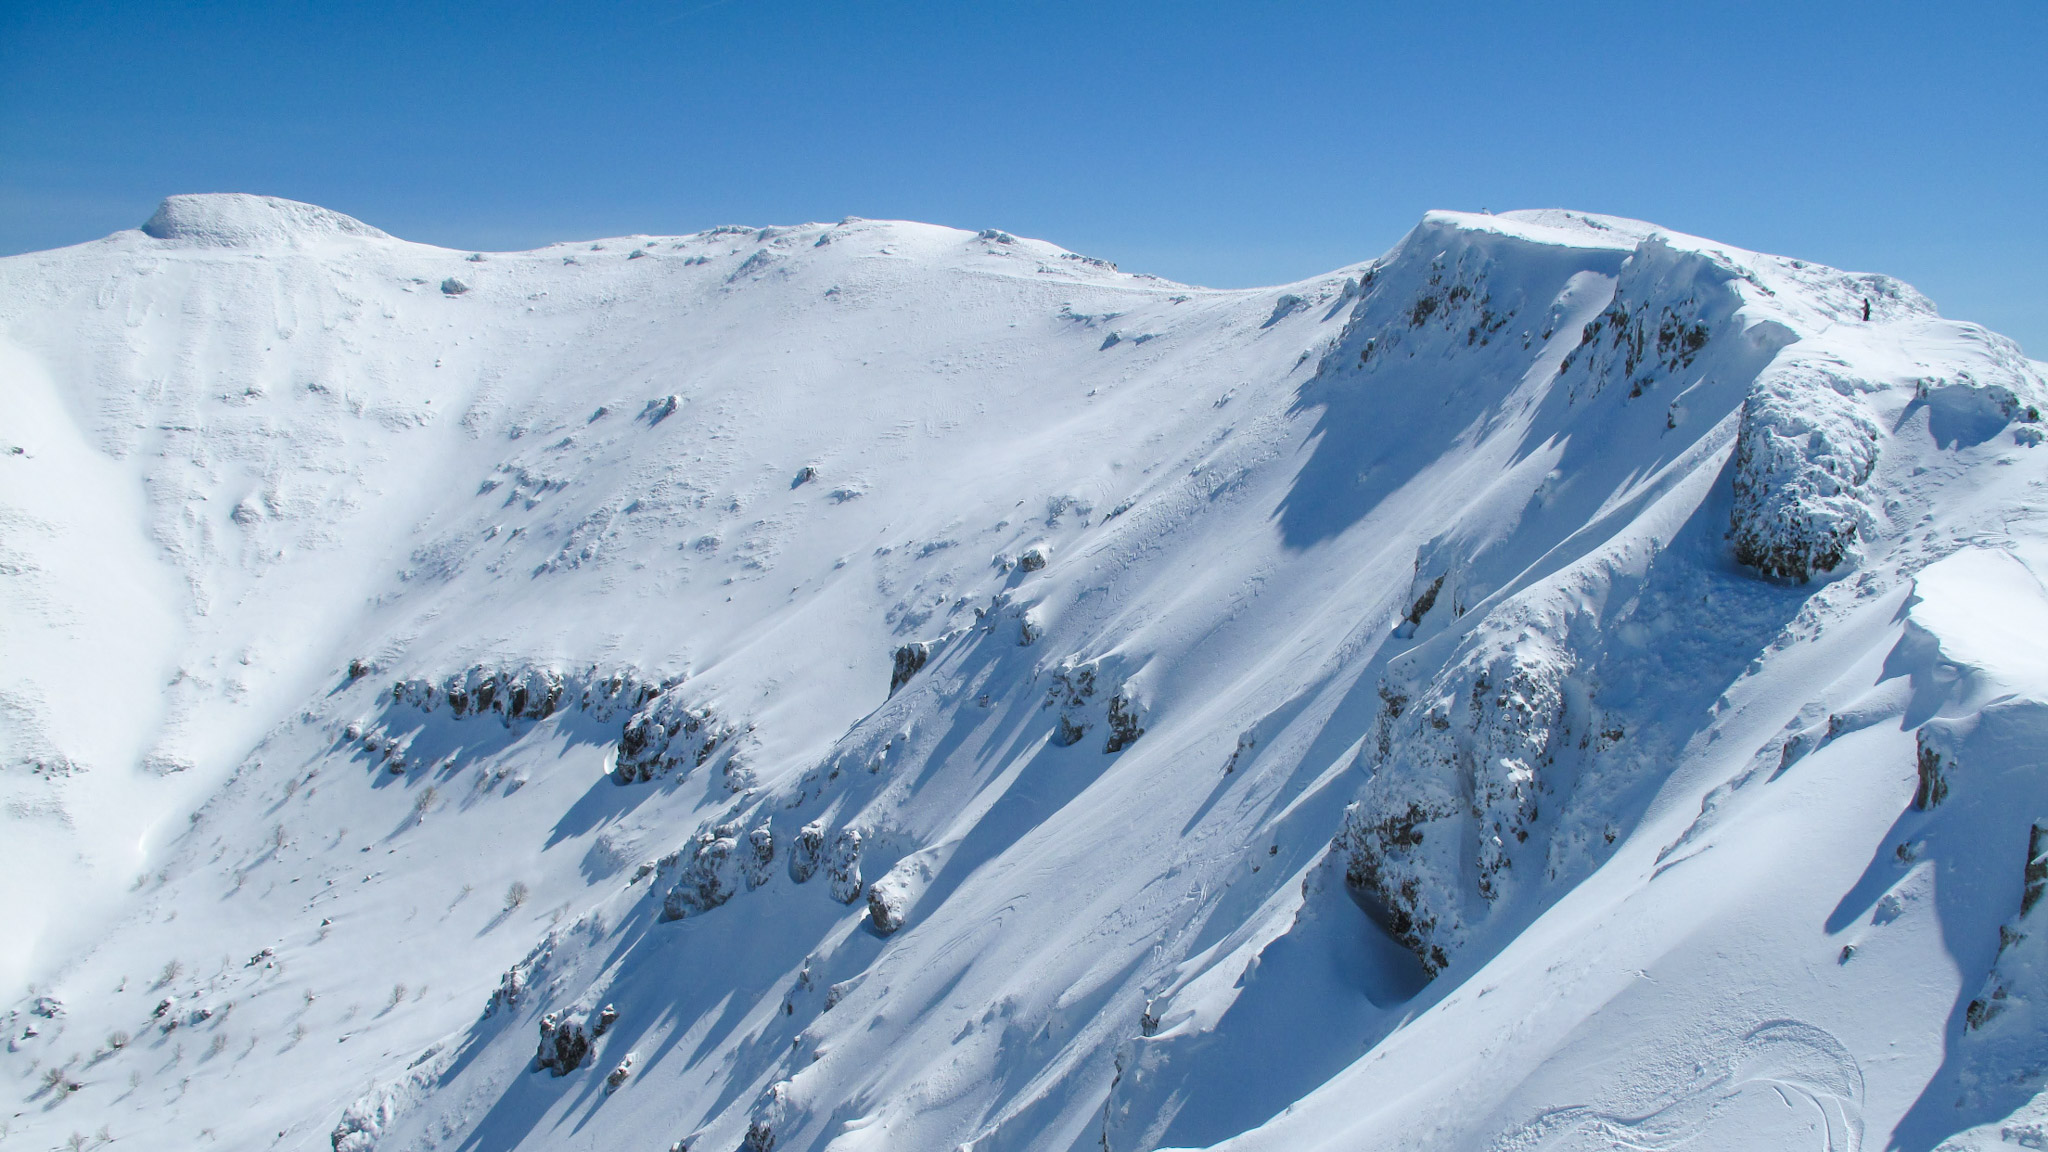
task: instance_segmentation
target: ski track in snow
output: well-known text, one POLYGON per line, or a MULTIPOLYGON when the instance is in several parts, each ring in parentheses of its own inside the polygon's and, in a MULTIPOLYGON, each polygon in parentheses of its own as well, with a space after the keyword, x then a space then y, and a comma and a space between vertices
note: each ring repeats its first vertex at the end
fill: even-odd
POLYGON ((409 243, 328 210, 263 197, 173 197, 142 229, 0 265, 0 819, 5 1147, 369 1149, 1026 1150, 1973 1148, 2048 1146, 2048 930, 2032 921, 2048 878, 2048 530, 2043 367, 1900 285, 1584 213, 1432 214, 1380 259, 1276 289, 1221 292, 1168 283, 1013 235, 863 219, 466 254, 409 243))
POLYGON ((1647 1112, 1623 1115, 1578 1104, 1554 1109, 1493 1143, 1493 1152, 1533 1152, 1538 1149, 1597 1148, 1641 1149, 1650 1152, 1715 1143, 1715 1136, 1736 1146, 1753 1146, 1763 1134, 1731 1124, 1728 1114, 1768 1092, 1797 1117, 1788 1118, 1794 1126, 1803 1122, 1817 1139, 1806 1145, 1822 1152, 1855 1152, 1862 1147, 1862 1077, 1854 1059, 1831 1034, 1799 1021, 1771 1021, 1748 1032, 1723 1053, 1715 1054, 1699 1080, 1647 1112))

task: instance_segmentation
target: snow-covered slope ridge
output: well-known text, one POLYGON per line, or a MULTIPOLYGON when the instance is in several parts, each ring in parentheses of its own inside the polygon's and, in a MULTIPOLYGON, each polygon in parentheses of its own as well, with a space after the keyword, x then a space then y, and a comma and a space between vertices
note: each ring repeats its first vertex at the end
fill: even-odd
POLYGON ((1010 234, 860 220, 467 255, 404 242, 334 212, 270 198, 172 198, 141 230, 0 263, 0 785, 6 792, 3 976, 13 983, 0 1144, 339 1149, 1154 1149, 2036 1146, 2048 1137, 2039 893, 2048 879, 2042 367, 1899 285, 1582 213, 1432 214, 1382 259, 1285 288, 1222 292, 1171 284, 1010 234))

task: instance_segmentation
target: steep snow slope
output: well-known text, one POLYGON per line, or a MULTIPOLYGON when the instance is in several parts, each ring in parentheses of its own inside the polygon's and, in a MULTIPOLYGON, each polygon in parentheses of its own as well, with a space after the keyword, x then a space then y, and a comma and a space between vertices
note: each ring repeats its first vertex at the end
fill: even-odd
POLYGON ((1559 212, 1430 216, 1381 260, 1282 289, 1223 293, 1166 283, 1009 235, 860 220, 471 255, 406 243, 326 210, 259 197, 173 197, 140 232, 0 262, 0 354, 8 415, 0 472, 9 922, 11 1142, 302 1148, 934 1148, 1815 1146, 2037 1143, 2048 1128, 2034 895, 2048 873, 2043 694, 2041 367, 1894 282, 1743 252, 1631 222, 1559 212))

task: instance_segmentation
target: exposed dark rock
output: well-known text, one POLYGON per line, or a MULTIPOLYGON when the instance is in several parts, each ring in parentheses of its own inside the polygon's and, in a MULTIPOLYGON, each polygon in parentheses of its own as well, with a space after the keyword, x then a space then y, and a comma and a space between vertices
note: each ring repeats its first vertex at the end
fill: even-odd
POLYGON ((1439 574, 1417 597, 1404 617, 1405 621, 1412 627, 1417 627, 1433 608, 1446 578, 1439 574))
POLYGON ((1834 381, 1818 371, 1790 371, 1758 383, 1744 402, 1736 447, 1731 529, 1737 560, 1768 575, 1805 582, 1817 574, 1837 569, 1848 559, 1863 520, 1868 517, 1863 489, 1877 461, 1880 433, 1877 423, 1858 401, 1833 387, 1834 381))
POLYGON ((824 846, 825 823, 822 818, 806 824, 798 831, 791 843, 789 870, 792 880, 798 883, 807 882, 816 872, 824 846))
POLYGON ((1952 760, 1938 744, 1938 738, 1932 738, 1929 730, 1923 727, 1916 737, 1917 753, 1918 783, 1913 801, 1914 809, 1929 810, 1939 805, 1946 797, 1949 790, 1948 771, 1952 766, 1952 760))
POLYGON ((914 642, 895 648, 893 655, 893 667, 889 691, 892 695, 912 678, 929 660, 931 653, 930 643, 914 642))
POLYGON ((767 883, 771 876, 775 850, 771 821, 764 818, 761 823, 749 832, 742 860, 742 871, 748 890, 756 889, 767 883))
POLYGON ((901 893, 880 881, 868 888, 868 908, 871 925, 880 935, 891 935, 902 927, 905 919, 904 902, 901 898, 901 893))
POLYGON ((1091 724, 1084 716, 1096 692, 1096 665, 1092 662, 1075 665, 1063 665, 1054 669, 1046 705, 1058 705, 1061 710, 1052 740, 1056 746, 1072 746, 1085 736, 1091 724))
POLYGON ((552 668, 528 665, 508 668, 479 664, 438 682, 417 677, 395 683, 391 692, 393 704, 408 704, 430 713, 444 703, 458 717, 495 713, 509 725, 514 719, 539 720, 553 715, 561 706, 571 686, 562 673, 552 668))
POLYGON ((1107 722, 1110 733, 1103 752, 1111 754, 1119 752, 1136 742, 1146 731, 1138 722, 1137 707, 1120 692, 1110 698, 1108 707, 1107 722))
POLYGON ((698 834, 681 875, 664 899, 664 915, 671 920, 706 912, 727 902, 736 892, 733 875, 738 829, 734 824, 722 824, 698 834))
POLYGON ((614 777, 621 784, 648 781, 677 767, 692 768, 702 766, 739 731, 718 718, 708 705, 692 706, 683 699, 680 692, 666 692, 637 711, 625 724, 618 746, 614 777))
POLYGON ((591 1046, 591 1038, 582 1019, 565 1016, 558 1012, 549 1012, 540 1023, 540 1041, 535 1060, 539 1067, 548 1069, 557 1077, 570 1073, 582 1064, 589 1054, 591 1046))
POLYGON ((548 966, 555 941, 555 934, 551 933, 525 957, 502 975, 499 987, 493 991, 484 1011, 486 1017, 494 1015, 498 1010, 516 1008, 525 998, 527 992, 548 966))
POLYGON ((1052 744, 1061 747, 1070 747, 1084 738, 1088 730, 1088 726, 1063 713, 1058 718, 1057 726, 1052 737, 1052 744))
POLYGON ((825 864, 833 898, 844 904, 852 904, 860 898, 864 887, 860 866, 863 838, 858 829, 845 828, 834 840, 830 854, 825 864))

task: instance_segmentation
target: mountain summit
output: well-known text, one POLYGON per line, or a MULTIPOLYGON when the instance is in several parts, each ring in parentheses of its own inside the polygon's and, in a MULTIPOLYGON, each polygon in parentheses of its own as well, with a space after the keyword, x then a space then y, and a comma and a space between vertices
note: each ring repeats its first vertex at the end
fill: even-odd
POLYGON ((0 262, 0 760, 10 1114, 0 1139, 131 1148, 812 1150, 1853 1148, 1983 1148, 2048 1141, 2048 924, 2048 687, 2043 366, 1900 284, 1583 212, 1431 213, 1381 258, 1277 289, 1186 287, 1012 234, 860 219, 467 254, 406 242, 336 212, 267 196, 174 196, 140 230, 0 262))

